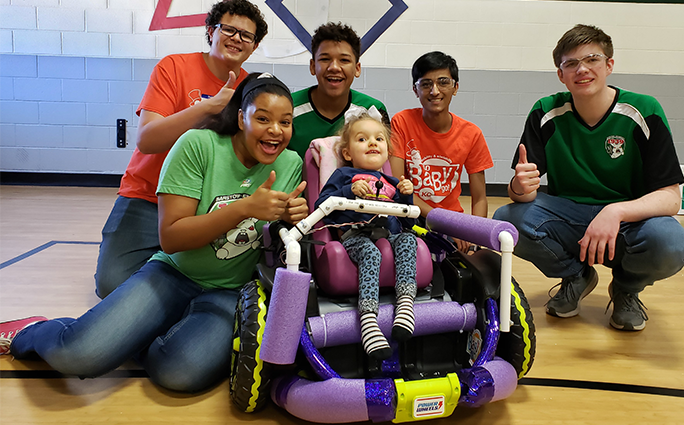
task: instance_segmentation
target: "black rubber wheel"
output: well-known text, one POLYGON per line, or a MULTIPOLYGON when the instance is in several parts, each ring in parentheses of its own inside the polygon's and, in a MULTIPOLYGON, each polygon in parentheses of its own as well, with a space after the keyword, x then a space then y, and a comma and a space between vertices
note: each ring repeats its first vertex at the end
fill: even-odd
POLYGON ((501 332, 496 352, 496 355, 509 362, 515 369, 519 379, 526 375, 529 371, 533 363, 536 350, 536 339, 532 313, 528 302, 522 290, 516 281, 512 278, 511 297, 511 327, 508 333, 501 332))
POLYGON ((231 376, 230 393, 232 401, 241 411, 249 413, 261 410, 267 404, 271 379, 271 365, 260 360, 259 353, 266 319, 267 303, 267 297, 259 280, 248 283, 242 288, 236 308, 233 338, 233 350, 231 358, 231 376))

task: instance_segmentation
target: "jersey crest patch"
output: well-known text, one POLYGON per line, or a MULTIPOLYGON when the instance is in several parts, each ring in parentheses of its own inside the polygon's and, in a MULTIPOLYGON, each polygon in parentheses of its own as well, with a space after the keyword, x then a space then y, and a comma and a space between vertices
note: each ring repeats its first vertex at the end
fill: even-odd
POLYGON ((612 135, 607 138, 605 142, 605 147, 606 151, 613 160, 625 154, 625 141, 624 137, 620 136, 612 135))

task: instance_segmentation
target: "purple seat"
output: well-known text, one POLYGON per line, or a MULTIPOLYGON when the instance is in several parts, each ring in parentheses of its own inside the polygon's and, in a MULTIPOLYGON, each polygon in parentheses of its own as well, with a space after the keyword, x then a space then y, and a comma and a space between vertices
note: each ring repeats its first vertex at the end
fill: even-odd
MULTIPOLYGON (((325 245, 314 245, 313 274, 318 285, 326 293, 330 295, 352 295, 358 293, 358 270, 355 263, 350 260, 345 249, 340 242, 333 239, 329 229, 313 232, 313 240, 325 242, 325 245)), ((322 187, 318 167, 310 149, 306 152, 304 164, 303 177, 307 182, 306 195, 310 211, 313 211, 314 204, 322 187)), ((430 251, 424 241, 418 237, 417 264, 417 274, 416 278, 418 288, 426 288, 432 280, 433 269, 430 251)), ((390 244, 386 239, 380 239, 376 243, 382 255, 382 260, 380 270, 380 287, 394 287, 395 283, 394 257, 390 244)), ((386 174, 391 175, 389 163, 385 163, 383 170, 386 174)), ((318 227, 324 225, 319 221, 318 227)))

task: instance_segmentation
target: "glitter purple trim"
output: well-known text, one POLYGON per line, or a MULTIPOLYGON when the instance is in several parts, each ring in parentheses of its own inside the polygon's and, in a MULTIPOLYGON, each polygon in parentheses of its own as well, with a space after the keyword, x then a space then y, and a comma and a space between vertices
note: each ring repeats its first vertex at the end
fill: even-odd
POLYGON ((488 298, 486 301, 485 312, 486 318, 485 322, 486 326, 483 344, 480 353, 474 363, 473 367, 483 366, 486 362, 490 361, 494 358, 499 338, 499 326, 498 307, 495 300, 488 298))
POLYGON ((494 396, 495 390, 493 377, 487 369, 480 367, 475 367, 470 369, 463 369, 457 373, 461 383, 461 394, 458 405, 461 405, 474 408, 479 407, 491 401, 494 396))
POLYGON ((300 338, 300 347, 307 360, 319 378, 325 380, 332 378, 340 378, 340 375, 335 372, 325 360, 318 350, 315 348, 305 325, 304 324, 300 338))
POLYGON ((402 378, 402 374, 400 361, 399 356, 399 344, 394 341, 390 341, 391 346, 392 350, 392 355, 387 359, 382 361, 380 369, 381 369, 382 377, 395 379, 402 378))
POLYGON ((367 405, 369 419, 374 422, 381 422, 390 421, 395 418, 396 406, 396 388, 392 379, 370 379, 365 381, 366 406, 367 405))

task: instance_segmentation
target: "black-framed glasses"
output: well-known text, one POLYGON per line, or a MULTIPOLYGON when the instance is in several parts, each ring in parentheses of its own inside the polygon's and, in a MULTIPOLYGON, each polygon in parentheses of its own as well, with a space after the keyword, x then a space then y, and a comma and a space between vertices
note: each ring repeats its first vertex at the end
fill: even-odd
POLYGON ((441 90, 446 90, 450 89, 454 87, 456 82, 454 79, 446 77, 440 77, 434 81, 429 79, 422 79, 416 82, 415 85, 416 88, 426 92, 431 91, 435 84, 441 90))
POLYGON ((591 69, 597 66, 605 60, 610 59, 605 55, 597 53, 592 53, 579 58, 571 58, 564 61, 560 63, 559 68, 564 71, 575 71, 579 66, 581 62, 586 68, 591 69))
POLYGON ((219 28, 221 33, 228 37, 233 37, 237 32, 241 41, 245 43, 254 43, 256 39, 256 35, 250 32, 244 30, 240 30, 230 25, 220 23, 215 25, 215 28, 219 28))

